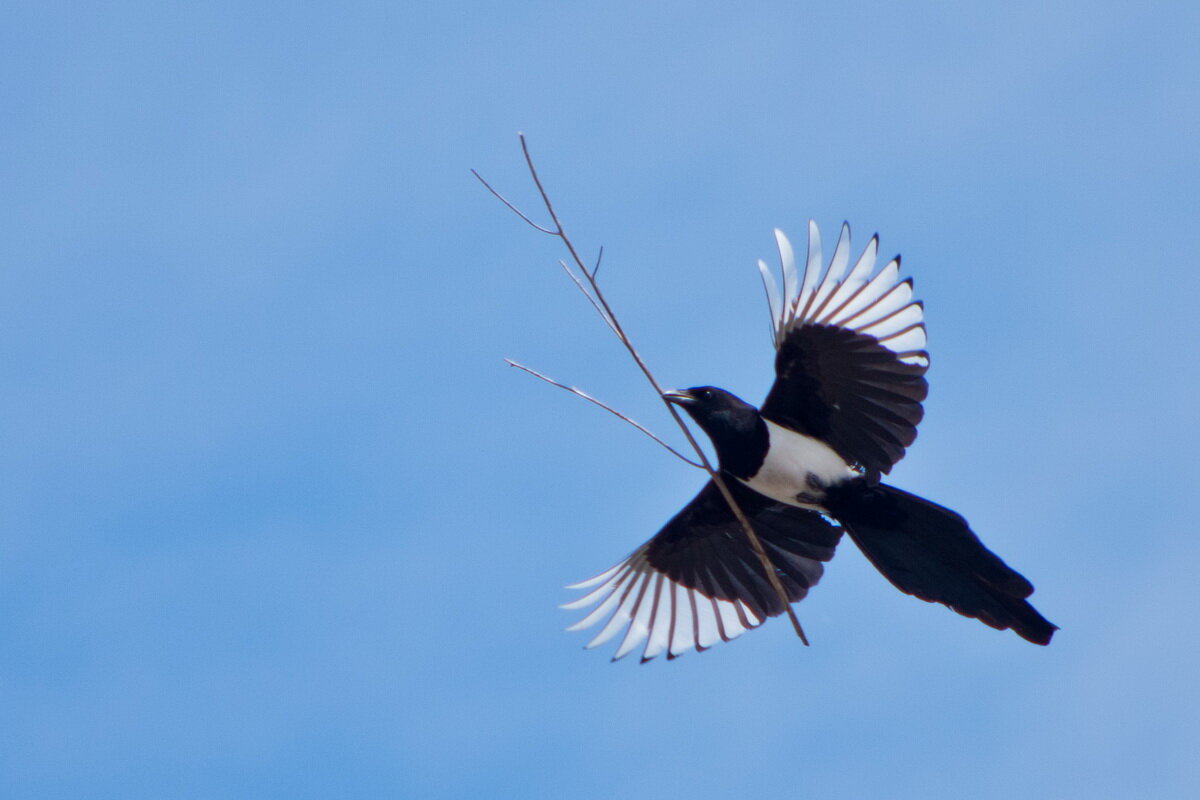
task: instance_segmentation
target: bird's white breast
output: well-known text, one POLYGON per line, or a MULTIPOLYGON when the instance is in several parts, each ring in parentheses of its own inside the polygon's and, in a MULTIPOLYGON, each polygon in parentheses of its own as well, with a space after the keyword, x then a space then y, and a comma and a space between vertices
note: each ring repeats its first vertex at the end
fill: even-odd
POLYGON ((752 489, 782 503, 802 507, 817 508, 827 486, 855 477, 857 473, 830 447, 817 439, 789 430, 765 419, 769 436, 769 447, 765 460, 755 475, 743 482, 752 489))

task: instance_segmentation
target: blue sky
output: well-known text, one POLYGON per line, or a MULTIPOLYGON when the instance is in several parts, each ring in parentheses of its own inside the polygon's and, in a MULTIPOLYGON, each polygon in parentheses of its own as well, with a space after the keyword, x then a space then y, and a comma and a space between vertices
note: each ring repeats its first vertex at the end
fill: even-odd
POLYGON ((1200 14, 1180 3, 821 3, 451 3, 10 5, 0 36, 0 231, 0 708, 0 793, 13 798, 612 797, 616 796, 1189 797, 1200 791, 1195 487, 1200 479, 1194 230, 1200 211, 1200 14), (561 586, 605 569, 655 532, 703 479, 603 413, 503 366, 509 356, 588 389, 678 442, 657 400, 558 270, 556 242, 522 226, 469 177, 474 166, 529 211, 537 211, 517 146, 524 130, 567 226, 586 253, 606 245, 605 289, 665 385, 718 384, 757 401, 769 386, 771 356, 755 259, 774 259, 774 226, 801 240, 809 216, 830 235, 848 219, 861 246, 877 230, 886 256, 899 252, 928 309, 932 389, 920 437, 893 481, 964 512, 985 541, 1037 584, 1036 605, 1063 630, 1045 650, 895 592, 847 542, 799 613, 814 645, 804 649, 781 621, 707 653, 641 667, 582 650, 561 586))

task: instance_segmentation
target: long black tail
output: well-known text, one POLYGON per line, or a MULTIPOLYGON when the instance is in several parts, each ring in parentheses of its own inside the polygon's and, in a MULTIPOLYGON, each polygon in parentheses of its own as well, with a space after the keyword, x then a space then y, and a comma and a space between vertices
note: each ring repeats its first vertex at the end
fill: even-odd
POLYGON ((860 484, 829 494, 828 507, 872 564, 899 590, 927 601, 943 603, 964 616, 975 618, 996 629, 1012 629, 1029 642, 1047 645, 1057 627, 1046 620, 1025 600, 1033 593, 1033 585, 984 546, 963 517, 948 509, 883 483, 869 488, 860 484))

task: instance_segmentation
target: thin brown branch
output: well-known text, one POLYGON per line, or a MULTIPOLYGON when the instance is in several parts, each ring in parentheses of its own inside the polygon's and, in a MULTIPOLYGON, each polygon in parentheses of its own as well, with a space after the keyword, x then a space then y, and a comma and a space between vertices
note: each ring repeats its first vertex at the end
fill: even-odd
POLYGON ((475 170, 471 169, 471 173, 478 179, 489 192, 529 225, 539 231, 551 235, 559 235, 559 232, 548 229, 536 223, 521 211, 511 202, 494 188, 475 170))
MULTIPOLYGON (((589 272, 564 228, 536 169, 523 133, 518 135, 527 167, 553 224, 553 229, 538 225, 509 202, 476 173, 476 177, 499 199, 525 221, 540 231, 554 235, 562 241, 591 290, 590 294, 579 285, 613 332, 618 338, 655 391, 697 455, 700 465, 707 471, 741 525, 749 542, 801 641, 807 646, 809 643, 774 567, 752 525, 734 498, 719 471, 714 468, 674 404, 663 397, 664 391, 633 344, 601 290, 596 277, 596 270, 589 272)), ((568 273, 575 277, 569 268, 568 273)))
POLYGON ((511 366, 523 371, 549 384, 565 390, 578 397, 596 405, 629 424, 653 440, 681 460, 694 467, 703 469, 703 465, 688 458, 638 422, 578 388, 563 384, 533 369, 518 362, 506 358, 505 362, 511 366))
POLYGON ((559 260, 558 262, 564 271, 597 312, 608 327, 619 337, 620 335, 609 316, 599 304, 597 300, 566 262, 559 260))
POLYGON ((561 223, 538 174, 529 151, 525 136, 522 132, 519 136, 525 160, 531 176, 547 210, 550 215, 555 227, 555 234, 563 241, 574 261, 589 279, 590 283, 595 287, 595 280, 588 273, 585 265, 565 231, 561 223))

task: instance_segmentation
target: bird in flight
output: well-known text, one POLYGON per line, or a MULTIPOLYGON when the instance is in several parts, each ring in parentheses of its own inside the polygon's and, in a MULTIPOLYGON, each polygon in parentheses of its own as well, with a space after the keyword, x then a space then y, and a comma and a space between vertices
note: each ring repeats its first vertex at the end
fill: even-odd
MULTIPOLYGON (((711 439, 725 484, 755 531, 791 604, 801 600, 819 580, 844 532, 897 589, 1045 646, 1057 628, 1027 602, 1034 586, 983 545, 962 515, 881 481, 914 441, 927 393, 928 358, 922 303, 914 299, 911 279, 899 280, 899 256, 877 271, 878 237, 873 237, 852 267, 849 226, 844 223, 828 267, 823 269, 819 229, 810 221, 806 267, 799 276, 793 249, 783 232, 775 230, 782 266, 782 293, 765 262, 759 262, 770 310, 776 379, 759 409, 723 389, 705 385, 663 395, 682 408, 711 439)), ((596 647, 625 632, 613 658, 621 659, 643 644, 642 662, 664 654, 669 659, 732 639, 787 610, 727 501, 712 480, 654 536, 611 570, 567 588, 591 591, 563 608, 594 608, 568 631, 605 623, 586 647, 596 647)))

